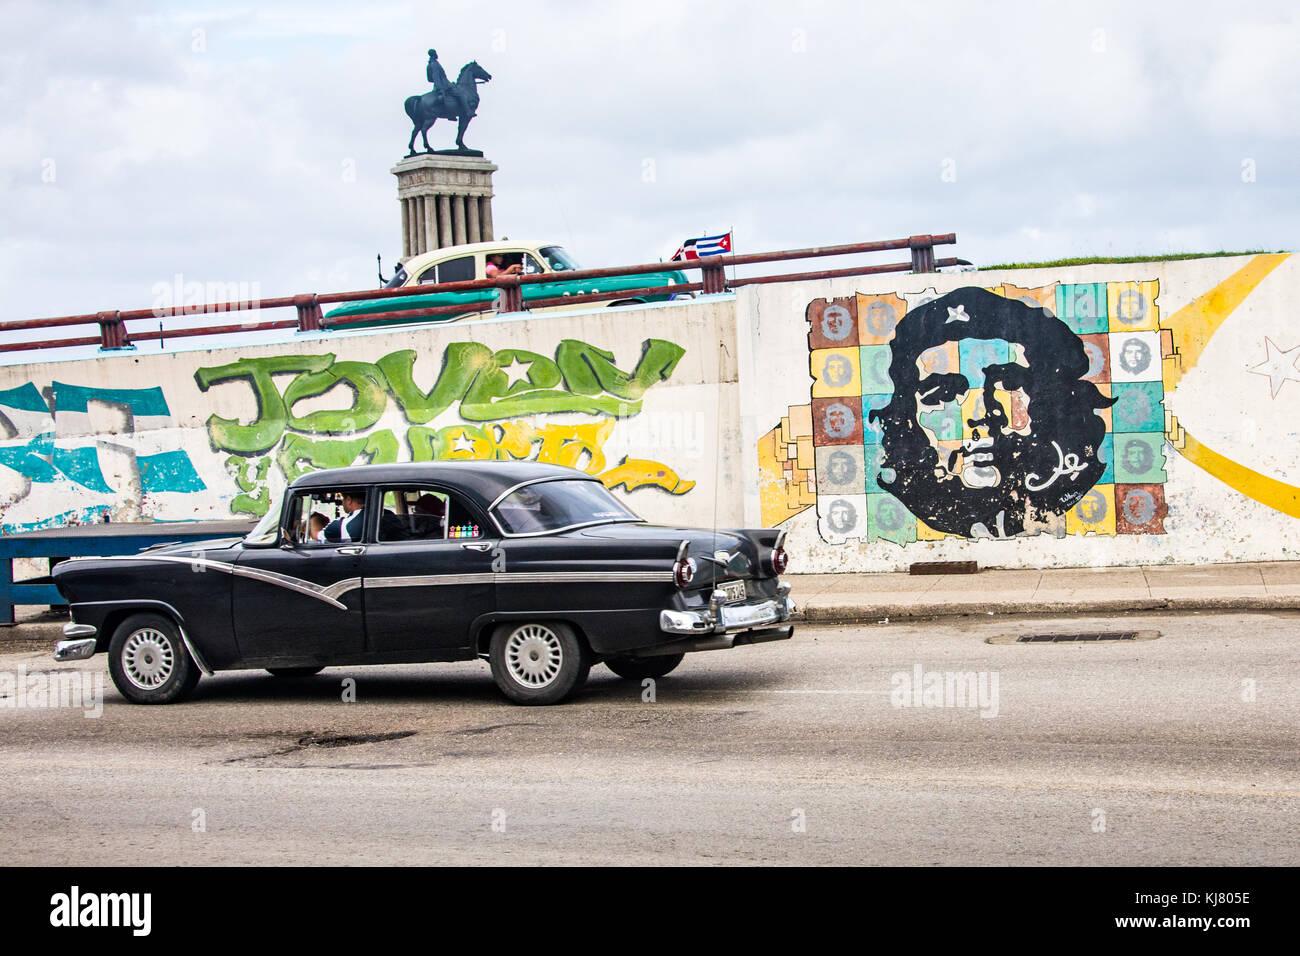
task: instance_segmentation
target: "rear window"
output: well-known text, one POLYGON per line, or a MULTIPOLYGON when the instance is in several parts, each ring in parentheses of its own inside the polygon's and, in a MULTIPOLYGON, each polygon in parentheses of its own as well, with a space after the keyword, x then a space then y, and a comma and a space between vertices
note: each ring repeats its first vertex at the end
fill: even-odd
POLYGON ((437 276, 440 283, 459 281, 467 281, 475 279, 474 260, 472 256, 466 256, 441 263, 438 267, 437 276))
POLYGON ((642 520, 626 508, 598 481, 560 479, 534 483, 516 489, 495 506, 494 513, 503 530, 510 534, 544 533, 582 525, 642 520))

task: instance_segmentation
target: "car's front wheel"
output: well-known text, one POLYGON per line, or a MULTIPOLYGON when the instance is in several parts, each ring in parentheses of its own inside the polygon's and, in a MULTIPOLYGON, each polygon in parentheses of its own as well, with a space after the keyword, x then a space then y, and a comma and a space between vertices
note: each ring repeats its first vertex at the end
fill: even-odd
POLYGON ((676 668, 684 660, 685 654, 673 654, 639 658, 633 657, 613 657, 605 661, 606 666, 618 676, 626 679, 639 680, 650 678, 655 679, 665 676, 676 668))
POLYGON ((490 641, 489 660, 494 681, 505 696, 516 703, 528 705, 547 705, 561 701, 585 682, 591 666, 590 656, 582 642, 570 626, 550 621, 501 625, 490 641))
POLYGON ((160 614, 138 614, 126 619, 115 631, 109 650, 109 670, 114 684, 124 697, 133 703, 146 704, 163 704, 181 700, 192 692, 200 677, 200 672, 185 646, 176 623, 160 614))

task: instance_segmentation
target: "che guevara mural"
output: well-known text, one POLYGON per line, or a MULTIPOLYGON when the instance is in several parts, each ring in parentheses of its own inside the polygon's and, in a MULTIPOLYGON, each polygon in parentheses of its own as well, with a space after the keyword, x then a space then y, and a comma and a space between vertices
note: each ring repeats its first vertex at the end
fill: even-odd
MULTIPOLYGON (((763 523, 777 526, 806 511, 815 511, 817 534, 825 545, 883 541, 899 545, 947 538, 1014 539, 1037 535, 1165 535, 1169 457, 1180 454, 1237 490, 1286 514, 1300 516, 1297 489, 1216 453, 1185 432, 1166 400, 1225 319, 1287 255, 1258 255, 1220 284, 1168 316, 1157 278, 1035 286, 964 286, 942 294, 925 288, 814 299, 806 304, 808 403, 788 407, 788 414, 758 442, 763 523)), ((1260 339, 1269 360, 1241 371, 1273 377, 1258 399, 1277 399, 1279 382, 1300 379, 1300 368, 1282 368, 1281 349, 1260 339)))

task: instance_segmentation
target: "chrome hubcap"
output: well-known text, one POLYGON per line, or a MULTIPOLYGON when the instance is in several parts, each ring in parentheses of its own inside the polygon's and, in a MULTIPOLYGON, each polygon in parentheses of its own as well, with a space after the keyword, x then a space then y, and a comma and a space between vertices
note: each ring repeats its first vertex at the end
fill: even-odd
POLYGON ((160 631, 150 628, 143 628, 132 633, 125 642, 122 653, 123 670, 129 681, 141 690, 153 690, 164 684, 172 675, 175 665, 175 656, 170 643, 160 631))
POLYGON ((563 652, 558 636, 549 628, 536 624, 524 626, 514 631, 507 640, 505 651, 505 661, 511 677, 524 687, 539 688, 547 686, 558 676, 563 662, 563 652))

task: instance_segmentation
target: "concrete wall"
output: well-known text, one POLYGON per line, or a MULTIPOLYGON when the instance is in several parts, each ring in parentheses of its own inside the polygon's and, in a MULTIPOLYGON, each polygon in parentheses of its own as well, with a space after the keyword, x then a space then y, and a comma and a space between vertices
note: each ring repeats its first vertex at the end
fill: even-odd
POLYGON ((735 340, 734 311, 729 301, 703 305, 654 307, 629 313, 607 310, 406 329, 294 337, 275 345, 168 353, 119 353, 88 360, 0 367, 0 530, 7 532, 95 520, 172 520, 261 515, 288 480, 305 470, 364 462, 476 457, 531 459, 565 464, 596 474, 650 520, 735 523, 740 519, 741 477, 736 454, 719 455, 719 448, 738 449, 738 392, 733 349, 718 346, 735 340))
POLYGON ((809 571, 898 570, 918 561, 975 559, 984 567, 1094 566, 1290 559, 1300 548, 1300 467, 1296 442, 1300 371, 1295 364, 1300 339, 1290 306, 1300 291, 1300 263, 1280 255, 1051 269, 851 279, 745 289, 738 299, 738 326, 752 329, 739 362, 745 397, 746 513, 749 520, 788 528, 796 568, 809 571), (985 372, 998 377, 986 390, 985 372))
POLYGON ((402 329, 287 337, 279 344, 200 351, 109 354, 95 359, 0 367, 0 530, 8 532, 75 521, 255 517, 303 470, 358 462, 472 457, 537 459, 571 465, 598 475, 638 513, 658 522, 785 527, 798 571, 898 570, 918 561, 968 559, 996 567, 1097 566, 1288 559, 1300 550, 1300 462, 1297 458, 1300 332, 1290 316, 1300 287, 1300 264, 1284 254, 1171 262, 918 276, 885 276, 761 286, 687 303, 402 329))

